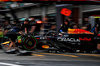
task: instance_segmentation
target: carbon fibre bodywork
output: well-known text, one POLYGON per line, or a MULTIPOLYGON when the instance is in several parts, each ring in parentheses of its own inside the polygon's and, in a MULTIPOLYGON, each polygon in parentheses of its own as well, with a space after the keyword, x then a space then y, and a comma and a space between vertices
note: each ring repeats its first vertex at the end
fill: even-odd
POLYGON ((97 44, 100 40, 100 38, 99 34, 97 35, 94 34, 90 32, 87 34, 85 33, 81 34, 83 33, 79 34, 72 34, 64 33, 59 35, 58 33, 58 35, 54 32, 52 33, 55 34, 51 36, 49 35, 45 38, 49 38, 45 41, 44 45, 47 45, 51 47, 45 49, 45 50, 50 51, 57 51, 55 52, 60 51, 72 51, 76 52, 78 50, 83 51, 81 52, 87 51, 88 52, 97 50, 97 44), (56 35, 58 36, 55 36, 56 35))

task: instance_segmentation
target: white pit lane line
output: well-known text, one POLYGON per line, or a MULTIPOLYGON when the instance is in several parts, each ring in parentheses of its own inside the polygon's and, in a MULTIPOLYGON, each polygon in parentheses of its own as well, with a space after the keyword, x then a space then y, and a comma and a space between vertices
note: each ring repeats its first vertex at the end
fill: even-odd
POLYGON ((9 66, 22 66, 24 65, 19 65, 8 63, 0 62, 0 65, 9 66))

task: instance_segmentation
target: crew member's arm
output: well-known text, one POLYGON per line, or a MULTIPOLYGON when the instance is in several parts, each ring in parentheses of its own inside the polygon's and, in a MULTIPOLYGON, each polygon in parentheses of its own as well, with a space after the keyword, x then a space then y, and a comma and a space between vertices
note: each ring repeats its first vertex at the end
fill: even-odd
POLYGON ((27 34, 28 30, 27 32, 27 28, 25 28, 25 34, 27 34))
POLYGON ((87 28, 88 27, 85 26, 81 27, 81 29, 86 30, 87 28))
POLYGON ((19 34, 24 35, 22 31, 19 31, 19 34))
POLYGON ((8 31, 9 30, 5 30, 4 33, 5 36, 6 34, 8 31))
POLYGON ((97 30, 97 26, 95 29, 96 34, 97 32, 98 34, 97 30))
POLYGON ((30 29, 29 33, 33 33, 36 27, 37 26, 32 26, 31 31, 30 29))
POLYGON ((63 29, 62 25, 59 31, 61 33, 66 33, 64 31, 64 27, 63 29))
POLYGON ((95 28, 95 32, 98 33, 97 28, 98 30, 98 23, 95 28))

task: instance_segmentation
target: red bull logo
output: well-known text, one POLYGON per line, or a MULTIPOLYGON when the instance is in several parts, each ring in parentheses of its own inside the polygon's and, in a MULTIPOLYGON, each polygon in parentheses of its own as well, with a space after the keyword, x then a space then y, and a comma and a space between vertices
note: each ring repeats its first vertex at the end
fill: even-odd
POLYGON ((86 38, 88 37, 84 38, 79 37, 79 40, 84 41, 91 41, 91 38, 86 38))

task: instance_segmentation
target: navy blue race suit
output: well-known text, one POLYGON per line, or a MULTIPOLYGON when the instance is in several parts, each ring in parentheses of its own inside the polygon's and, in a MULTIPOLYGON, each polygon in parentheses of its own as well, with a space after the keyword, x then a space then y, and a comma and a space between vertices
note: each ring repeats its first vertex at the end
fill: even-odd
POLYGON ((61 27, 59 31, 62 32, 67 32, 70 27, 70 25, 65 25, 61 26, 61 27))

